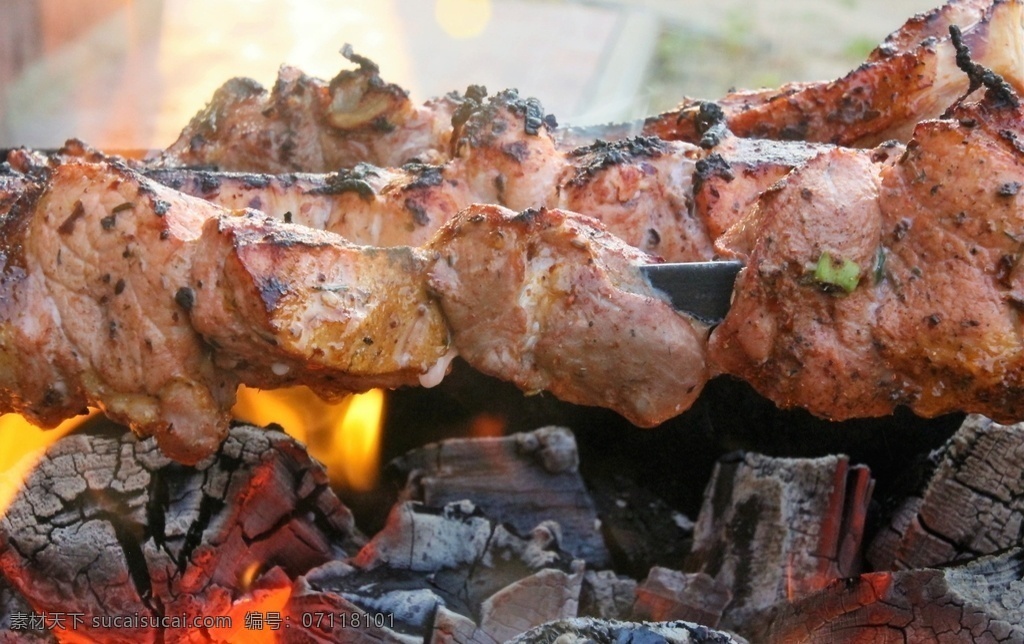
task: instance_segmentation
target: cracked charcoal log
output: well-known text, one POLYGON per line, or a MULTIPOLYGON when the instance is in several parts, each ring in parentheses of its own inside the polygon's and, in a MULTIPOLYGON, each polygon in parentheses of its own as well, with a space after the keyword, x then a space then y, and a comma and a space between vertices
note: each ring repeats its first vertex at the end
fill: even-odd
POLYGON ((507 523, 524 535, 544 520, 556 520, 561 528, 560 547, 596 568, 608 567, 609 555, 597 529, 599 515, 578 471, 579 461, 575 439, 570 430, 560 427, 544 427, 535 431, 502 438, 454 439, 416 449, 391 463, 391 467, 406 475, 406 487, 401 496, 437 507, 463 499, 471 501, 493 520, 507 523))
POLYGON ((501 524, 488 519, 470 501, 461 501, 435 509, 413 501, 396 504, 384 528, 347 563, 334 562, 313 570, 299 581, 303 611, 314 605, 335 606, 343 599, 370 613, 394 614, 394 632, 423 638, 440 628, 431 620, 441 605, 472 623, 469 635, 456 628, 467 641, 501 641, 545 621, 576 614, 583 574, 581 561, 558 549, 558 525, 548 521, 535 526, 528 538, 519 537, 501 524))
POLYGON ((688 571, 708 573, 732 593, 733 600, 726 609, 721 624, 743 633, 755 629, 756 619, 780 601, 801 597, 826 586, 831 580, 859 573, 860 545, 872 483, 867 467, 850 465, 844 455, 809 459, 773 458, 755 454, 726 457, 719 462, 705 492, 705 501, 695 525, 693 550, 687 565, 688 571))
POLYGON ((704 573, 686 573, 655 567, 648 576, 636 589, 636 601, 633 608, 632 619, 640 621, 688 621, 712 627, 719 625, 724 609, 732 599, 731 591, 721 582, 704 573))
MULTIPOLYGON (((149 618, 166 615, 214 616, 227 614, 233 601, 245 592, 247 581, 259 586, 263 571, 275 565, 293 578, 358 546, 360 540, 350 514, 328 487, 327 475, 296 442, 280 432, 235 426, 217 453, 193 467, 176 464, 161 453, 152 439, 142 440, 108 423, 89 433, 72 434, 52 444, 0 522, 0 569, 36 612, 82 613, 87 624, 96 618, 135 614, 149 618)), ((92 632, 98 642, 152 642, 181 639, 183 632, 127 628, 92 632)))
POLYGON ((545 624, 510 640, 509 644, 602 644, 633 642, 639 644, 744 644, 746 640, 733 635, 688 622, 641 623, 577 618, 545 624))
POLYGON ((869 551, 869 561, 875 570, 923 568, 994 553, 1019 544, 1024 523, 1024 445, 1021 441, 1024 424, 1004 426, 977 415, 966 418, 961 428, 935 456, 936 467, 922 493, 908 498, 893 518, 889 526, 877 535, 869 551))
POLYGON ((469 632, 466 623, 460 621, 462 627, 449 639, 443 639, 440 634, 432 638, 433 642, 446 641, 455 644, 481 643, 486 644, 496 644, 506 641, 542 624, 561 619, 576 617, 583 573, 583 561, 577 560, 571 573, 553 569, 545 569, 509 585, 485 600, 480 609, 480 626, 469 632))
POLYGON ((1024 642, 1024 550, 1016 548, 996 556, 985 557, 958 567, 870 573, 854 579, 837 581, 826 588, 787 607, 771 622, 765 642, 790 644, 826 642, 833 644, 868 642, 877 644, 915 642, 1024 642))

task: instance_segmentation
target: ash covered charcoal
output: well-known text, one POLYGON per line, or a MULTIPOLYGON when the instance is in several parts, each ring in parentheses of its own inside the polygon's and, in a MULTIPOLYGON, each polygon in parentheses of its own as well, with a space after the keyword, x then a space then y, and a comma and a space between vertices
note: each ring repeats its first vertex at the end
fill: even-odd
MULTIPOLYGON (((484 516, 471 502, 461 501, 434 509, 412 501, 395 505, 384 529, 349 561, 328 563, 298 580, 291 609, 300 613, 335 611, 341 605, 370 616, 387 615, 386 631, 423 638, 433 632, 463 633, 458 637, 479 637, 502 641, 543 622, 576 614, 583 574, 583 564, 558 548, 558 524, 543 523, 535 527, 529 537, 522 537, 484 516)), ((323 623, 313 633, 327 641, 342 634, 345 625, 323 623)))
POLYGON ((587 570, 584 575, 580 598, 579 617, 592 617, 600 619, 627 619, 631 616, 636 597, 637 581, 630 577, 617 574, 611 570, 603 570, 599 571, 587 570))
POLYGON ((851 466, 845 456, 830 456, 810 459, 776 458, 753 454, 737 454, 721 459, 705 492, 705 501, 695 525, 693 549, 687 563, 687 571, 707 573, 732 598, 722 616, 722 625, 743 634, 755 634, 760 622, 777 604, 817 591, 835 579, 856 574, 860 569, 861 545, 867 508, 874 482, 865 466, 851 466))
POLYGON ((36 613, 79 613, 85 624, 118 616, 138 616, 138 628, 91 630, 90 635, 97 642, 159 642, 184 637, 182 630, 146 628, 141 621, 166 616, 219 616, 228 614, 233 601, 271 576, 277 586, 323 563, 356 551, 362 542, 349 513, 330 489, 325 472, 295 441, 278 431, 236 426, 216 454, 193 467, 176 464, 160 452, 153 439, 142 440, 108 424, 96 424, 87 432, 68 435, 50 447, 0 522, 0 570, 36 613))
POLYGON ((509 644, 576 644, 592 643, 605 644, 623 642, 642 642, 646 644, 745 644, 746 640, 734 635, 687 622, 640 623, 579 618, 563 620, 543 625, 510 640, 509 644))
POLYGON ((436 507, 464 499, 471 500, 488 518, 510 525, 524 535, 543 521, 556 520, 560 528, 560 547, 596 569, 609 566, 609 555, 597 527, 600 523, 595 506, 579 473, 579 460, 575 438, 569 429, 553 426, 502 438, 484 439, 453 439, 416 449, 391 462, 389 468, 406 483, 401 497, 436 507))
POLYGON ((1022 424, 1002 425, 983 417, 974 415, 968 417, 944 447, 932 454, 933 468, 926 485, 903 501, 872 543, 866 555, 874 570, 892 570, 931 567, 991 554, 1019 545, 1024 524, 1024 446, 1021 442, 1022 424))

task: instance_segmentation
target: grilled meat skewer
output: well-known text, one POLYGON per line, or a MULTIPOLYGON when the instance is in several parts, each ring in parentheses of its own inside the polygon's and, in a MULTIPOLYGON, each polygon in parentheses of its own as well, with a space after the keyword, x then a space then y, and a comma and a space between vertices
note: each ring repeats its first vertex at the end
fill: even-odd
POLYGON ((68 157, 51 169, 44 183, 2 174, 6 195, 2 227, 4 261, 0 284, 0 408, 19 412, 48 427, 93 405, 144 435, 156 435, 164 451, 183 462, 194 462, 214 451, 227 430, 228 414, 241 375, 257 386, 279 381, 308 383, 322 393, 417 383, 448 353, 448 331, 436 301, 425 293, 425 258, 415 259, 397 249, 379 253, 353 246, 333 235, 280 224, 272 237, 258 240, 263 257, 255 257, 247 236, 229 226, 204 228, 205 222, 231 216, 231 212, 144 179, 123 165, 68 157), (206 339, 195 330, 204 323, 218 325, 241 311, 264 337, 246 365, 240 364, 226 329, 206 339), (248 284, 233 283, 214 294, 217 282, 241 275, 251 278, 248 284), (266 275, 267 263, 293 272, 266 275), (298 332, 294 324, 313 319, 318 323, 298 332), (224 277, 215 276, 212 261, 221 261, 224 277), (351 290, 347 294, 331 290, 339 282, 351 290), (392 291, 402 299, 390 300, 380 292, 392 291), (262 377, 252 375, 258 367, 267 367, 262 377), (233 252, 218 252, 227 244, 233 252), (222 342, 223 355, 214 349, 222 342))
POLYGON ((236 380, 268 386, 308 383, 327 395, 358 387, 434 380, 451 356, 450 343, 477 368, 513 381, 528 391, 544 388, 575 402, 609 405, 638 424, 655 424, 683 410, 695 398, 710 370, 738 375, 783 406, 798 405, 831 418, 887 413, 901 403, 926 416, 961 409, 1007 420, 1019 418, 1024 355, 1017 308, 1024 297, 1018 267, 1024 230, 1021 197, 1024 108, 1005 86, 978 104, 956 107, 952 118, 923 123, 907 147, 866 151, 825 147, 768 192, 720 240, 721 251, 746 258, 730 313, 712 334, 705 362, 706 327, 674 312, 640 276, 637 265, 652 258, 616 239, 590 218, 549 209, 516 214, 496 206, 472 206, 451 220, 423 248, 358 248, 332 234, 278 221, 251 211, 241 216, 162 187, 117 164, 71 157, 56 165, 44 185, 14 173, 5 178, 3 305, 0 309, 0 377, 5 407, 51 423, 95 403, 145 433, 154 433, 171 455, 190 462, 214 449, 236 380), (306 322, 323 317, 323 331, 306 322))
POLYGON ((639 137, 611 143, 600 142, 565 153, 559 150, 548 126, 531 127, 531 115, 541 109, 508 90, 463 111, 452 142, 457 154, 443 165, 407 164, 400 168, 382 168, 365 164, 333 174, 255 175, 176 169, 145 170, 150 177, 174 188, 230 208, 253 207, 290 221, 335 232, 355 243, 383 246, 423 244, 460 210, 474 203, 494 203, 515 210, 547 207, 583 212, 602 221, 610 231, 634 246, 673 261, 695 260, 712 256, 711 239, 693 206, 691 179, 702 150, 689 144, 639 137))
MULTIPOLYGON (((293 67, 283 67, 270 93, 252 79, 231 79, 215 93, 209 105, 192 119, 177 139, 154 163, 160 166, 213 166, 220 170, 264 173, 331 172, 365 163, 393 168, 411 161, 440 165, 458 152, 453 142, 463 113, 484 102, 486 90, 477 86, 414 106, 403 89, 381 79, 377 65, 346 47, 342 53, 359 67, 341 72, 330 83, 306 76, 293 67)), ((890 139, 907 140, 917 122, 934 117, 967 91, 968 84, 956 67, 947 27, 959 25, 977 61, 1003 75, 1020 90, 1024 88, 1024 48, 1021 0, 954 0, 932 11, 912 18, 873 51, 863 65, 836 81, 788 84, 780 88, 736 91, 716 100, 727 116, 729 129, 742 137, 827 142, 846 146, 871 147, 890 139)), ((693 118, 703 100, 685 100, 677 109, 636 123, 559 129, 554 135, 558 149, 566 151, 602 140, 620 140, 641 134, 698 144, 702 133, 693 118)), ((534 111, 529 118, 539 127, 545 116, 534 111)))
MULTIPOLYGON (((524 102, 513 92, 502 92, 467 112, 457 134, 458 156, 439 166, 415 163, 392 169, 361 164, 353 169, 330 174, 293 173, 280 175, 221 172, 180 168, 142 168, 146 175, 169 187, 231 209, 255 208, 284 221, 338 233, 353 243, 378 246, 423 245, 461 209, 473 203, 495 203, 517 210, 546 207, 588 213, 629 244, 670 261, 701 261, 714 257, 713 241, 744 214, 761 192, 822 149, 822 144, 745 139, 733 136, 716 125, 715 145, 706 150, 683 142, 665 142, 652 137, 638 137, 612 142, 600 142, 563 153, 545 126, 529 133, 524 102)), ((19 149, 8 156, 12 165, 27 174, 45 173, 48 163, 46 156, 19 149)), ((103 158, 79 142, 71 141, 58 154, 103 158)))
POLYGON ((703 355, 708 328, 678 313, 642 278, 638 265, 654 259, 613 237, 591 218, 550 209, 520 215, 493 205, 466 208, 422 248, 356 246, 334 234, 278 221, 255 211, 229 211, 150 181, 121 164, 83 156, 57 159, 44 178, 3 173, 3 265, 0 287, 0 406, 50 426, 92 404, 144 435, 155 435, 165 453, 186 463, 210 455, 224 435, 237 382, 266 387, 306 384, 325 396, 380 386, 432 384, 441 378, 453 356, 452 340, 469 362, 528 389, 547 388, 576 403, 611 405, 638 425, 654 425, 672 416, 696 396, 707 375, 703 355), (505 290, 490 289, 479 279, 499 267, 474 260, 506 243, 505 290), (503 337, 488 332, 504 318, 480 319, 481 312, 507 310, 520 307, 503 337), (672 378, 649 367, 667 347, 676 347, 672 378), (563 338, 568 322, 586 326, 572 336, 589 349, 577 356, 563 338), (492 350, 505 358, 494 366, 492 350))

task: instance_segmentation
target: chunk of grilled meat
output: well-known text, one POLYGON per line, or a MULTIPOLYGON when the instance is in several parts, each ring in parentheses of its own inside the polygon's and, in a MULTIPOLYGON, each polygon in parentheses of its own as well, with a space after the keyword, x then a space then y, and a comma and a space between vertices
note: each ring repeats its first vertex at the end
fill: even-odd
POLYGON ((1024 236, 1024 112, 1013 92, 1000 94, 990 89, 983 103, 957 107, 950 118, 920 123, 904 154, 894 159, 872 158, 872 153, 838 150, 824 153, 797 171, 770 193, 743 223, 720 240, 725 248, 748 258, 748 266, 738 277, 734 306, 711 338, 709 356, 718 369, 742 377, 782 406, 802 406, 819 415, 835 418, 887 414, 900 403, 927 417, 953 411, 977 412, 1005 422, 1024 419, 1024 352, 1019 311, 1024 298, 1024 275, 1019 266, 1024 236))
POLYGON ((704 356, 707 328, 675 312, 646 282, 637 265, 653 258, 613 237, 595 219, 554 210, 532 211, 519 217, 497 206, 474 206, 454 217, 425 248, 353 246, 335 234, 275 220, 253 210, 232 212, 149 181, 126 166, 85 154, 55 159, 32 178, 9 171, 0 183, 4 263, 0 278, 0 406, 49 426, 93 404, 144 435, 154 435, 169 456, 190 463, 211 454, 224 434, 237 382, 268 388, 302 383, 327 396, 374 387, 434 383, 442 377, 452 356, 449 333, 472 364, 532 391, 543 388, 576 403, 610 406, 643 426, 657 423, 688 407, 707 377, 704 356))
POLYGON ((795 172, 783 183, 764 194, 753 212, 718 241, 723 248, 745 258, 747 265, 737 279, 733 304, 723 323, 713 333, 709 351, 715 369, 739 376, 782 407, 803 406, 816 414, 837 419, 888 414, 896 405, 888 393, 893 378, 873 341, 873 313, 879 297, 871 281, 880 245, 882 224, 878 201, 879 173, 868 153, 843 149, 824 151, 795 172), (858 287, 848 294, 827 278, 815 279, 818 261, 826 262, 825 270, 841 270, 847 261, 864 273, 850 277, 858 287))
POLYGON ((447 224, 428 247, 437 254, 430 275, 430 287, 437 293, 452 330, 458 354, 479 370, 509 380, 528 392, 550 391, 562 400, 614 409, 639 426, 652 426, 679 414, 693 403, 708 377, 704 354, 708 327, 675 311, 642 275, 637 265, 651 262, 648 256, 611 235, 589 218, 559 210, 533 210, 517 214, 502 207, 475 205, 447 224))
POLYGON ((640 137, 608 143, 602 142, 562 153, 538 103, 508 90, 459 110, 453 142, 455 156, 443 165, 408 164, 400 168, 380 168, 365 164, 329 175, 258 175, 174 169, 148 170, 148 174, 162 183, 230 208, 254 207, 289 221, 336 232, 355 243, 384 246, 424 244, 455 213, 472 203, 494 203, 516 210, 556 206, 598 218, 614 233, 632 245, 673 261, 709 258, 713 251, 705 224, 693 206, 691 180, 699 150, 690 144, 640 137))
POLYGON ((598 143, 571 151, 558 188, 558 206, 563 209, 585 213, 598 219, 614 234, 631 245, 670 261, 699 261, 710 259, 714 253, 711 237, 703 213, 694 207, 693 191, 694 171, 701 156, 701 150, 682 142, 666 142, 653 137, 637 137, 618 141, 598 143))
POLYGON ((215 349, 216 364, 236 374, 247 385, 268 389, 303 384, 327 399, 375 387, 395 387, 412 384, 435 385, 445 373, 450 358, 448 328, 436 301, 426 292, 427 253, 406 246, 382 249, 352 245, 333 234, 272 220, 256 210, 237 217, 217 217, 207 221, 195 253, 187 295, 192 325, 215 349))
MULTIPOLYGON (((455 93, 414 106, 403 89, 380 78, 378 66, 346 46, 341 53, 359 66, 354 70, 342 70, 330 83, 308 76, 293 67, 283 66, 270 93, 257 82, 246 78, 231 79, 218 89, 208 105, 196 115, 156 163, 163 165, 211 165, 231 170, 275 173, 300 171, 328 172, 365 162, 394 167, 415 158, 426 163, 446 158, 451 132, 451 116, 464 99, 455 93)), ((471 87, 467 94, 476 95, 481 90, 471 87)))
MULTIPOLYGON (((829 145, 802 142, 739 138, 726 131, 716 138, 714 143, 695 164, 693 178, 693 212, 703 225, 706 237, 714 241, 740 221, 759 201, 763 192, 814 157, 830 149, 829 145)), ((711 252, 705 256, 711 259, 711 252)))
POLYGON ((237 383, 233 375, 217 368, 181 306, 175 303, 175 290, 188 280, 194 243, 206 218, 221 209, 153 183, 142 181, 127 167, 74 160, 55 166, 42 184, 11 175, 3 180, 20 184, 14 198, 3 199, 7 207, 0 222, 0 409, 20 412, 42 426, 51 426, 94 405, 144 435, 156 435, 167 454, 191 463, 213 451, 226 433, 230 405, 237 383))
POLYGON ((184 462, 194 462, 213 452, 225 434, 238 380, 257 386, 308 384, 324 395, 437 380, 448 365, 448 331, 436 302, 425 295, 425 260, 410 249, 379 250, 352 246, 336 235, 263 220, 252 214, 241 217, 143 178, 123 165, 67 156, 34 180, 14 173, 3 175, 2 266, 0 273, 0 408, 21 413, 48 427, 93 405, 144 435, 155 435, 165 453, 184 462))
MULTIPOLYGON (((832 82, 793 83, 774 90, 739 91, 716 101, 726 114, 729 130, 742 137, 825 142, 857 147, 871 147, 889 139, 906 140, 920 121, 940 116, 945 109, 968 91, 968 79, 956 68, 956 52, 949 36, 949 25, 959 25, 976 61, 1002 75, 1019 90, 1024 90, 1024 4, 1021 0, 955 0, 927 14, 914 17, 872 52, 865 63, 845 76, 832 82)), ((698 141, 701 134, 693 119, 701 101, 687 100, 675 110, 646 120, 643 132, 671 140, 698 141)))

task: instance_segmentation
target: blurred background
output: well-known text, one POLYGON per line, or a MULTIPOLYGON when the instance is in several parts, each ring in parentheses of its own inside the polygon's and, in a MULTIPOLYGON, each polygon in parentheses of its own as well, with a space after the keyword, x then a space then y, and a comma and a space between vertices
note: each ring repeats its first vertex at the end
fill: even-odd
POLYGON ((932 8, 940 0, 716 0, 287 0, 0 0, 0 146, 56 147, 72 136, 104 149, 166 148, 222 82, 233 76, 248 76, 270 87, 281 64, 291 64, 326 80, 348 64, 338 52, 346 42, 378 63, 385 78, 408 89, 415 101, 481 83, 493 92, 510 86, 538 99, 563 122, 581 125, 629 119, 669 109, 684 96, 713 98, 734 87, 755 88, 793 81, 833 79, 855 67, 877 43, 914 13, 932 8))

